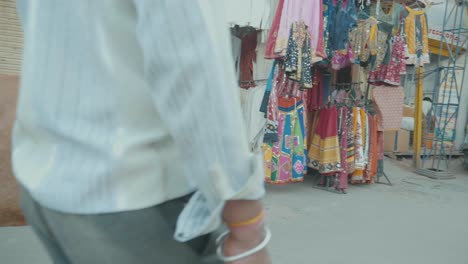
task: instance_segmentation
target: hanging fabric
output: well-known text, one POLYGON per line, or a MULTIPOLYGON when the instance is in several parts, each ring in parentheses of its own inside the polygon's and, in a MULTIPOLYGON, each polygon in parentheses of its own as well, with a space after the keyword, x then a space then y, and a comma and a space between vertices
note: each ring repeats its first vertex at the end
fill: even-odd
POLYGON ((345 107, 341 107, 339 111, 340 111, 339 126, 339 130, 340 150, 341 170, 338 175, 338 188, 344 192, 347 192, 348 186, 348 152, 347 148, 348 140, 347 141, 348 133, 347 129, 348 109, 345 107))
POLYGON ((429 52, 428 34, 428 30, 427 17, 424 10, 416 10, 409 8, 411 7, 406 6, 404 13, 405 24, 404 29, 404 34, 406 41, 407 46, 406 49, 406 58, 407 56, 406 64, 418 66, 422 66, 426 64, 430 63, 429 52))
POLYGON ((340 148, 338 136, 338 113, 336 107, 334 107, 321 109, 319 115, 316 128, 310 144, 308 156, 310 160, 309 166, 319 171, 320 174, 326 174, 339 173, 341 170, 340 148))
POLYGON ((249 88, 255 86, 253 75, 253 63, 256 59, 257 35, 257 30, 252 31, 247 33, 242 39, 241 53, 240 60, 240 74, 241 88, 249 88), (245 82, 249 80, 251 82, 245 82))
POLYGON ((285 71, 288 75, 288 77, 292 80, 298 81, 303 88, 313 88, 311 70, 312 63, 311 65, 310 49, 310 35, 304 22, 294 22, 291 30, 287 48, 286 56, 284 62, 285 71))
POLYGON ((280 57, 286 56, 290 34, 292 27, 295 22, 303 22, 307 27, 310 37, 309 39, 310 43, 310 56, 313 61, 318 61, 315 57, 325 58, 323 40, 320 36, 323 32, 323 25, 321 21, 322 15, 322 1, 298 0, 284 0, 277 36, 275 47, 275 54, 280 57))
POLYGON ((275 47, 278 36, 280 23, 281 22, 281 18, 284 2, 284 0, 279 0, 277 10, 276 8, 276 13, 271 26, 266 44, 265 53, 265 58, 270 59, 275 59, 280 57, 280 55, 276 54, 275 51, 275 47))
POLYGON ((267 83, 265 92, 260 108, 260 112, 264 113, 264 115, 267 119, 267 124, 266 122, 264 140, 266 142, 276 142, 278 139, 278 121, 276 112, 277 102, 277 95, 276 90, 278 90, 273 88, 277 85, 276 79, 274 82, 275 73, 277 63, 278 62, 274 61, 267 83))
POLYGON ((305 128, 304 119, 304 111, 302 99, 297 97, 290 98, 280 97, 278 101, 278 128, 279 140, 274 143, 265 143, 263 147, 265 155, 265 178, 268 183, 279 184, 302 181, 306 168, 305 128))
POLYGON ((372 95, 374 100, 376 104, 377 111, 382 121, 382 127, 385 131, 394 130, 398 130, 402 127, 402 122, 404 102, 404 91, 402 87, 386 87, 383 86, 372 89, 372 95))

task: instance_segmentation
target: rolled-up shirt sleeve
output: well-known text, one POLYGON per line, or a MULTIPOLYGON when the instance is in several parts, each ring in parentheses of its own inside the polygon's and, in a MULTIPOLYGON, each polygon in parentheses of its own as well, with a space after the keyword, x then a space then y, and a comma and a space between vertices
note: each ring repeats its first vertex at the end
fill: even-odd
POLYGON ((185 168, 187 179, 191 181, 198 190, 180 216, 176 233, 176 240, 185 241, 211 231, 220 223, 220 215, 224 201, 232 199, 260 199, 264 194, 263 172, 261 158, 249 151, 241 114, 239 92, 236 84, 229 40, 228 26, 222 19, 222 14, 216 14, 216 7, 223 1, 165 0, 134 0, 138 19, 137 34, 143 53, 147 80, 152 91, 154 102, 177 145, 181 155, 182 161, 174 161, 175 166, 182 164, 185 168))

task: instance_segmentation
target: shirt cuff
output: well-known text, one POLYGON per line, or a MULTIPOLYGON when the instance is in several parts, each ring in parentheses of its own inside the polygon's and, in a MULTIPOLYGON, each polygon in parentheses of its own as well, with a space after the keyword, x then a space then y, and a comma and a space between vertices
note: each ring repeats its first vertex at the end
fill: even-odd
POLYGON ((226 171, 216 164, 211 167, 209 171, 210 176, 214 185, 214 191, 219 198, 224 201, 231 200, 257 200, 262 198, 265 194, 265 188, 262 158, 260 154, 253 153, 249 153, 250 157, 248 159, 248 170, 246 170, 245 175, 226 175, 226 171))

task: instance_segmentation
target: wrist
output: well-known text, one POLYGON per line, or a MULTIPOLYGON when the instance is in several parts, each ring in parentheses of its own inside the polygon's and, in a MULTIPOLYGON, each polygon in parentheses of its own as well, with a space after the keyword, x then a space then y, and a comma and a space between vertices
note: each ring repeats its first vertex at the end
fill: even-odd
POLYGON ((263 209, 262 203, 257 200, 253 201, 247 200, 232 200, 226 202, 223 212, 223 220, 228 224, 236 223, 240 223, 253 218, 257 216, 263 209))
MULTIPOLYGON (((239 242, 234 239, 232 234, 228 231, 219 236, 216 242, 218 246, 217 250, 217 254, 220 259, 226 263, 237 261, 246 258, 248 258, 255 255, 261 258, 256 260, 262 260, 260 259, 268 260, 268 254, 265 249, 271 238, 271 232, 268 228, 264 227, 260 241, 243 241, 239 242), (257 255, 259 253, 263 251, 263 254, 257 255)), ((263 260, 261 263, 265 263, 263 260)), ((259 263, 258 261, 254 263, 259 263)))
POLYGON ((229 229, 230 231, 230 235, 233 240, 240 242, 248 243, 257 244, 264 238, 264 225, 262 222, 261 224, 247 228, 233 228, 229 229))

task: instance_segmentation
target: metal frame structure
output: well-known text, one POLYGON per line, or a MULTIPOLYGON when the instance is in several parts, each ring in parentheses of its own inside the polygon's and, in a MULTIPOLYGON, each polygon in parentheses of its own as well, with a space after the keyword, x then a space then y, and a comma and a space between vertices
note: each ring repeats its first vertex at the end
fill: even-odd
POLYGON ((455 150, 454 144, 456 125, 464 79, 464 73, 467 63, 468 38, 462 37, 468 33, 468 28, 464 28, 463 21, 463 17, 468 5, 468 0, 458 0, 455 5, 451 6, 452 0, 447 0, 445 8, 442 33, 436 73, 437 74, 432 101, 433 101, 432 115, 428 115, 427 120, 432 133, 432 137, 426 137, 424 141, 426 143, 423 149, 421 164, 416 171, 419 174, 435 179, 448 179, 455 177, 449 170, 449 165, 455 150), (448 51, 448 58, 443 56, 442 50, 448 51), (446 62, 442 61, 445 58, 446 62))

